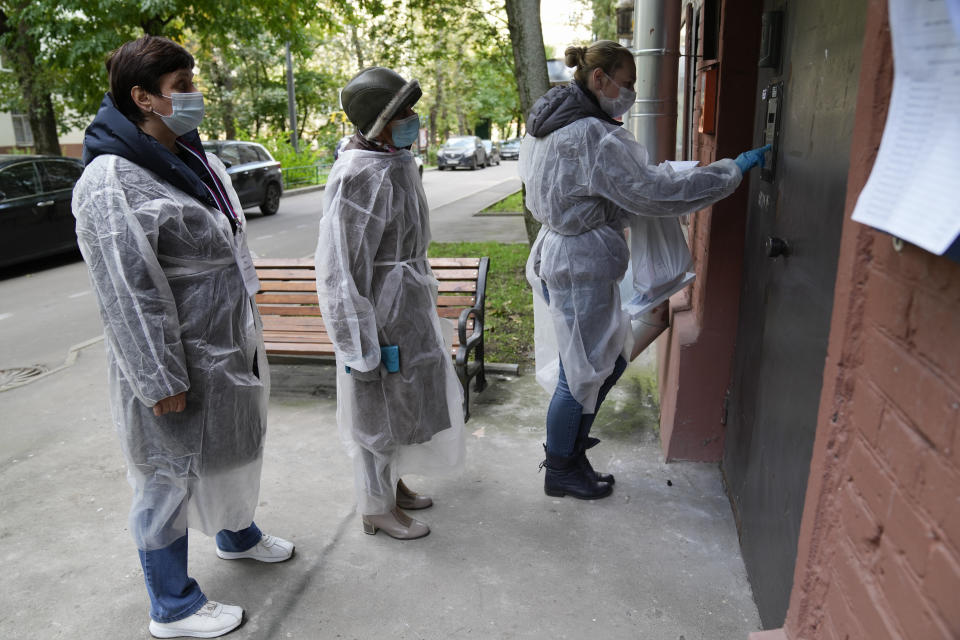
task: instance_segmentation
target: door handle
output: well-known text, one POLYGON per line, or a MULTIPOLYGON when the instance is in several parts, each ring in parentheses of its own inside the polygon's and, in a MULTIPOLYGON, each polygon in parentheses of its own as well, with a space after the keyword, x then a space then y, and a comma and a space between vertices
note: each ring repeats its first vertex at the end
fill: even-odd
POLYGON ((769 236, 765 242, 765 250, 768 257, 773 258, 789 255, 790 251, 789 243, 779 237, 769 236))
POLYGON ((54 204, 56 202, 53 200, 49 200, 47 201, 42 201, 37 203, 38 208, 39 207, 44 207, 49 206, 54 204))

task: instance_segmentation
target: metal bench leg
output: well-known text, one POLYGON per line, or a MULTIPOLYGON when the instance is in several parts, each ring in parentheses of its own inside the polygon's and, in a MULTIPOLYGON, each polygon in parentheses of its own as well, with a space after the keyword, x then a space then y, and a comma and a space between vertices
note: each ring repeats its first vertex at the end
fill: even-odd
POLYGON ((463 410, 465 422, 469 420, 469 377, 466 365, 455 364, 455 368, 463 393, 463 410))
POLYGON ((476 379, 474 390, 478 393, 482 392, 487 387, 487 382, 485 377, 484 354, 484 346, 482 338, 476 347, 474 357, 479 366, 475 375, 476 379))

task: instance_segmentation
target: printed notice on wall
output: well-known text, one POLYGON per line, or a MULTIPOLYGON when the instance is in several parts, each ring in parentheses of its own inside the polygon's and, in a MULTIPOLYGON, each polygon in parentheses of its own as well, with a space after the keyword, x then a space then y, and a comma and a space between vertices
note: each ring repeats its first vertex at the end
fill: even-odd
POLYGON ((887 121, 875 165, 855 207, 852 219, 892 234, 938 255, 943 254, 960 234, 960 69, 960 28, 951 21, 958 0, 890 0, 889 7, 895 71, 887 121))

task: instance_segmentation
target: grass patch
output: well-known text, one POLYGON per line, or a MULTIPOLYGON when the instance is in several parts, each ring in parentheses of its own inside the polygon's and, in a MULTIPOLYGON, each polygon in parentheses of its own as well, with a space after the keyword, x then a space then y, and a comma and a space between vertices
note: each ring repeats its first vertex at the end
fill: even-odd
POLYGON ((523 213, 523 207, 522 192, 518 191, 484 209, 481 213, 523 213))
POLYGON ((523 243, 513 244, 493 242, 469 242, 464 243, 432 243, 428 252, 429 257, 490 257, 490 264, 486 288, 485 315, 485 360, 489 362, 517 363, 523 365, 534 362, 534 338, 532 293, 525 277, 525 266, 530 247, 523 243))

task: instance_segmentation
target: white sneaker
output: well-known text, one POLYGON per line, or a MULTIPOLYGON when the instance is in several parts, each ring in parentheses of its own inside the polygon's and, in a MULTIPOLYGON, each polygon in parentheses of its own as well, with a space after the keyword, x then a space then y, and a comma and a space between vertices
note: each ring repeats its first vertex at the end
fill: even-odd
POLYGON ((239 552, 222 551, 218 546, 216 553, 222 559, 230 560, 248 558, 262 562, 271 563, 281 562, 289 559, 293 554, 295 546, 291 542, 272 535, 263 535, 260 541, 250 549, 239 552))
POLYGON ((201 609, 190 616, 173 622, 162 623, 151 620, 149 626, 150 634, 157 638, 194 637, 201 638, 209 638, 218 637, 228 633, 240 625, 243 615, 243 610, 240 606, 226 605, 208 600, 201 609))

